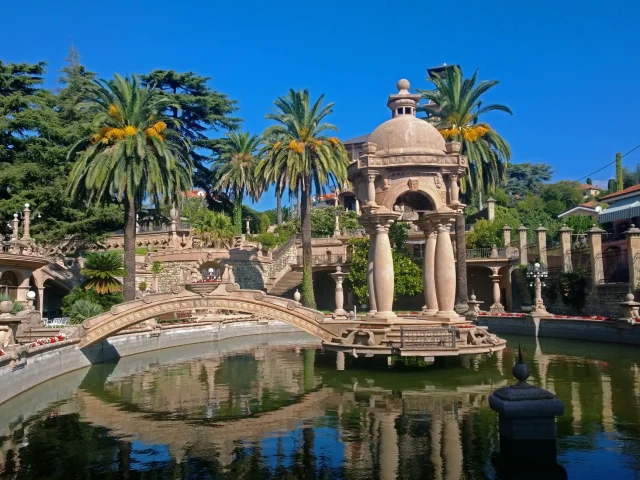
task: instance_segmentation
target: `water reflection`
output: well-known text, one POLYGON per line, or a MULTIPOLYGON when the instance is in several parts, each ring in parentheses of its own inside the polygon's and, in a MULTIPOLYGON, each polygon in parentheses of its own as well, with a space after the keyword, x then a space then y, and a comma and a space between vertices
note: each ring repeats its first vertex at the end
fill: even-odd
MULTIPOLYGON (((415 479, 499 479, 491 459, 498 448, 497 416, 488 408, 488 396, 496 388, 511 381, 510 372, 516 353, 513 347, 489 357, 469 358, 424 366, 418 361, 398 362, 391 371, 374 361, 348 359, 346 371, 335 371, 335 356, 312 349, 313 340, 298 334, 263 343, 248 339, 192 346, 122 359, 118 364, 103 364, 56 379, 0 406, 0 456, 2 478, 20 479, 63 478, 231 478, 415 479)), ((565 415, 558 419, 559 459, 572 478, 637 478, 640 473, 638 353, 634 348, 579 342, 509 337, 509 348, 521 344, 531 371, 531 382, 555 392, 565 403, 565 415)))

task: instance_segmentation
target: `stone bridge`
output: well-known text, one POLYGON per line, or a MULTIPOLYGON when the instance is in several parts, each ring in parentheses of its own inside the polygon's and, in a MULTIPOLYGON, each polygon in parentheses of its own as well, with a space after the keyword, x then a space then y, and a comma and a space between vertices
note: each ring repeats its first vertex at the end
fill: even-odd
POLYGON ((170 293, 147 295, 140 299, 113 306, 109 311, 85 320, 75 334, 80 338, 79 348, 83 348, 100 341, 126 328, 167 313, 197 310, 203 311, 214 310, 223 310, 253 314, 269 319, 278 320, 292 325, 326 342, 331 342, 333 338, 339 335, 340 326, 334 325, 323 325, 324 316, 322 312, 303 307, 295 301, 278 297, 270 296, 259 290, 244 290, 239 288, 238 284, 226 281, 219 283, 203 283, 187 284, 186 288, 181 286, 173 286, 170 293))

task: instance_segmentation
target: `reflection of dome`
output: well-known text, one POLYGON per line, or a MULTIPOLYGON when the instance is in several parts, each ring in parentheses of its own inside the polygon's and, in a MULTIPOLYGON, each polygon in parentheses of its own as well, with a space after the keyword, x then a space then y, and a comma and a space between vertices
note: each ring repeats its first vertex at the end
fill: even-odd
POLYGON ((411 115, 400 115, 385 122, 376 128, 369 137, 368 141, 377 144, 377 154, 436 154, 443 155, 445 147, 445 140, 435 127, 423 120, 411 115))

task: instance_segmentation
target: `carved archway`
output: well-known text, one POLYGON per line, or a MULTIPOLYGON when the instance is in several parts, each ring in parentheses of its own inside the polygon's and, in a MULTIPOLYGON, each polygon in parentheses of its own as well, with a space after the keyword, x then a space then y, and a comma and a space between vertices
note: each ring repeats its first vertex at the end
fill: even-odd
POLYGON ((438 210, 446 206, 446 196, 443 183, 443 188, 439 190, 427 180, 427 177, 420 177, 412 178, 412 174, 408 174, 400 178, 396 178, 392 179, 389 189, 381 194, 376 195, 376 201, 382 200, 382 204, 391 211, 401 196, 411 192, 422 195, 430 204, 432 210, 438 210), (378 199, 378 195, 380 195, 381 199, 378 199))
POLYGON ((322 324, 324 317, 322 312, 306 308, 292 300, 266 295, 263 291, 253 290, 241 290, 235 283, 222 283, 210 293, 200 294, 174 286, 171 293, 148 295, 140 299, 113 306, 110 311, 83 321, 77 334, 80 338, 79 349, 100 341, 124 329, 163 314, 186 310, 215 309, 234 311, 259 315, 265 318, 282 321, 298 328, 324 341, 330 342, 336 335, 326 326, 322 324))

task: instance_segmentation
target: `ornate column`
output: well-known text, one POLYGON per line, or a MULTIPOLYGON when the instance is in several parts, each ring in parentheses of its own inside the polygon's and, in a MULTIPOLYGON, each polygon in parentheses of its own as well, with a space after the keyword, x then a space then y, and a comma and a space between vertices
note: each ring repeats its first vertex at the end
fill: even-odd
POLYGON ((361 213, 360 208, 360 203, 356 196, 355 201, 355 210, 358 215, 362 214, 361 213))
POLYGON ((545 227, 539 226, 536 230, 537 235, 538 247, 538 255, 541 263, 548 265, 547 257, 546 244, 546 234, 547 230, 545 227))
MULTIPOLYGON (((565 225, 559 229, 560 237, 561 251, 563 266, 563 272, 568 272, 572 271, 571 244, 571 235, 572 229, 565 225)), ((637 232, 640 233, 640 230, 637 232)))
POLYGON ((418 225, 425 234, 425 248, 423 258, 423 276, 425 305, 422 311, 422 316, 432 317, 438 312, 438 303, 435 284, 435 261, 437 238, 437 230, 429 219, 425 218, 420 221, 418 225))
POLYGON ((250 220, 251 219, 247 218, 245 220, 245 230, 247 235, 250 235, 250 220))
POLYGON ((604 281, 603 263, 602 254, 602 240, 601 235, 606 232, 598 227, 594 227, 587 231, 590 247, 591 273, 592 286, 596 286, 604 281))
POLYGON ((336 214, 335 217, 334 225, 334 229, 333 236, 335 237, 339 237, 341 234, 338 214, 336 214))
POLYGON ((490 308, 490 313, 504 313, 505 310, 503 305, 500 302, 500 298, 501 294, 500 289, 500 280, 503 276, 498 274, 498 268, 492 267, 492 274, 490 277, 493 283, 493 303, 490 308))
POLYGON ((640 230, 633 223, 630 228, 626 233, 629 268, 629 281, 631 289, 634 290, 639 287, 640 279, 640 230))
POLYGON ((368 306, 369 308, 368 315, 373 316, 377 310, 377 305, 375 291, 374 266, 375 248, 377 232, 368 222, 361 220, 361 223, 369 235, 370 237, 370 242, 367 260, 368 260, 367 277, 367 281, 369 297, 368 306))
POLYGON ((348 274, 343 272, 340 266, 336 266, 336 272, 331 274, 336 283, 335 298, 336 308, 332 315, 334 319, 341 320, 347 320, 347 312, 343 309, 344 303, 344 295, 342 285, 344 279, 348 274))
POLYGON ((503 228, 503 237, 504 245, 507 249, 510 247, 511 243, 511 227, 507 225, 506 224, 503 228))
POLYGON ((519 241, 520 263, 522 265, 528 264, 527 251, 527 228, 522 225, 518 229, 519 241))
POLYGON ((455 259, 450 234, 450 227, 455 221, 455 217, 453 213, 451 215, 443 214, 439 216, 438 220, 434 267, 435 273, 435 285, 438 307, 437 317, 449 320, 449 321, 459 319, 459 315, 454 310, 456 287, 456 276, 455 259))
POLYGON ((29 203, 25 203, 23 212, 24 216, 23 221, 23 233, 22 240, 30 240, 30 212, 31 212, 29 203))
POLYGON ((495 206, 496 200, 491 197, 487 199, 487 216, 489 221, 493 221, 495 218, 495 206))
POLYGON ((14 240, 18 240, 19 236, 19 225, 18 214, 14 212, 12 223, 12 239, 14 240))
POLYGON ((376 206, 377 204, 375 198, 376 197, 375 180, 378 175, 378 172, 373 170, 369 170, 367 174, 368 183, 367 194, 367 203, 366 201, 367 206, 376 206))
POLYGON ((394 270, 391 245, 388 234, 390 225, 400 216, 395 212, 377 212, 369 215, 370 221, 375 225, 376 231, 373 274, 374 278, 375 292, 377 311, 374 318, 392 323, 396 316, 393 310, 394 278, 394 270))

